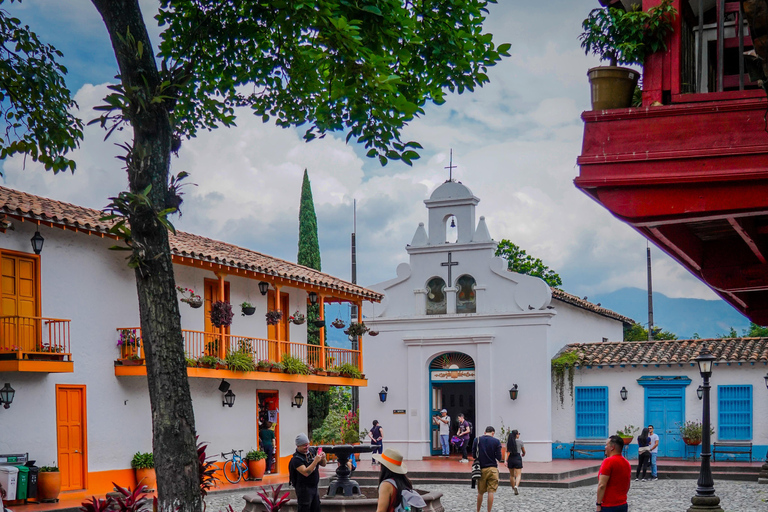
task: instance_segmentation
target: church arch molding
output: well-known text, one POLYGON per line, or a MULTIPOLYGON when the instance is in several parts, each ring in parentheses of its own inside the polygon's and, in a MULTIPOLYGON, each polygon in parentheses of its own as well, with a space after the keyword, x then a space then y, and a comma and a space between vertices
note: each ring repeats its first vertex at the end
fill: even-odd
POLYGON ((447 213, 444 217, 442 223, 443 226, 444 240, 445 243, 458 243, 459 223, 459 218, 453 213, 447 213))
POLYGON ((470 274, 463 274, 457 278, 455 283, 456 293, 456 313, 460 314, 475 313, 477 312, 476 280, 470 274))
POLYGON ((428 315, 447 314, 447 299, 445 291, 446 283, 442 277, 436 276, 429 279, 426 284, 426 314, 428 315))

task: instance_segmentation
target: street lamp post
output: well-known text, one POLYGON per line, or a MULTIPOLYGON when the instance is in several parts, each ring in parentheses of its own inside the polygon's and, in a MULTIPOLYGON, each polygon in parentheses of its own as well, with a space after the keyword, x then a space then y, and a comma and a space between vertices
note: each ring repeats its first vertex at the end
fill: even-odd
POLYGON ((724 512, 719 505, 721 499, 715 495, 714 484, 710 465, 711 451, 710 428, 710 378, 715 358, 705 345, 696 359, 703 382, 702 389, 703 393, 702 434, 701 464, 695 497, 690 498, 692 505, 687 512, 724 512))

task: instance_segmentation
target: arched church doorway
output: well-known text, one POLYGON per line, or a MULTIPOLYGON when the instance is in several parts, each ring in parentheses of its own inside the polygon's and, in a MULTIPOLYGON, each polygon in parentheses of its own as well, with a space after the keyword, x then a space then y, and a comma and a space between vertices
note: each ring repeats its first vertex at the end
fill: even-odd
POLYGON ((443 354, 434 358, 429 365, 430 404, 431 413, 429 417, 430 425, 431 455, 438 455, 442 453, 440 437, 440 423, 434 420, 434 416, 440 416, 442 408, 446 410, 451 419, 449 429, 449 439, 456 434, 458 427, 458 414, 464 414, 465 419, 471 423, 473 427, 469 442, 473 440, 476 432, 475 417, 475 365, 473 359, 466 354, 458 352, 452 352, 443 354))

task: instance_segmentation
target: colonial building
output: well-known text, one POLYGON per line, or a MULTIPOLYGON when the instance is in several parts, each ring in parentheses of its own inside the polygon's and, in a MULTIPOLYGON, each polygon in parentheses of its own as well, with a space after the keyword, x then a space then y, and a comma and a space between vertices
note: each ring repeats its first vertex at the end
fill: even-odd
MULTIPOLYGON (((0 409, 0 454, 29 453, 40 465, 59 465, 64 490, 92 494, 110 491, 112 482, 135 485, 130 465, 133 453, 152 451, 152 429, 134 272, 126 266, 125 253, 107 250, 116 243, 98 211, 0 187, 0 212, 3 216, 0 243, 2 310, 0 318, 0 381, 16 390, 10 407, 0 409), (43 241, 42 251, 33 251, 29 240, 43 241)), ((296 435, 307 428, 307 407, 300 404, 309 389, 326 389, 331 385, 366 386, 366 379, 327 375, 321 371, 307 375, 270 371, 266 363, 279 363, 287 354, 318 370, 347 363, 363 370, 360 351, 307 345, 307 324, 289 320, 294 311, 304 315, 308 303, 380 301, 380 294, 321 272, 237 246, 180 231, 170 238, 176 284, 199 295, 201 302, 192 301, 188 292, 179 295, 183 336, 197 429, 201 441, 209 442, 209 454, 258 448, 257 423, 268 418, 277 423, 277 473, 285 473, 296 435), (211 304, 219 299, 231 303, 236 315, 229 327, 214 327, 210 318, 211 304), (221 361, 235 351, 255 362, 263 361, 264 371, 233 371, 221 361), (280 310, 283 317, 273 325, 266 325, 266 312, 280 310), (237 305, 247 300, 256 311, 241 315, 237 305)))
POLYGON ((428 212, 428 225, 420 224, 407 250, 411 261, 398 265, 395 278, 370 287, 384 294, 383 303, 365 305, 366 324, 379 333, 377 338, 367 340, 363 350, 366 360, 377 362, 365 369, 371 386, 360 390, 360 414, 362 427, 377 419, 384 428, 386 445, 402 451, 409 460, 440 453, 439 434, 431 418, 445 407, 453 419, 452 432, 456 432, 456 417, 461 411, 480 433, 488 425, 513 427, 524 433, 528 460, 547 461, 552 459, 551 393, 550 360, 565 344, 598 340, 622 341, 623 326, 632 320, 561 291, 552 289, 541 279, 508 271, 506 261, 495 256, 496 247, 483 218, 476 219, 475 208, 479 201, 464 184, 450 180, 439 186, 425 202, 428 212), (456 230, 455 241, 445 237, 452 224, 456 230), (380 400, 379 391, 388 390, 385 403, 380 400))

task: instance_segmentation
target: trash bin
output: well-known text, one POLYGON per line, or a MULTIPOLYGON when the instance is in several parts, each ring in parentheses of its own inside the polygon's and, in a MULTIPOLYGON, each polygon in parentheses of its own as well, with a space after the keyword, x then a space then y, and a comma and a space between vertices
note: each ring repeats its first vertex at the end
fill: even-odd
POLYGON ((0 483, 6 492, 6 500, 14 500, 17 492, 17 483, 19 470, 14 466, 10 466, 0 465, 0 483))
POLYGON ((23 465, 14 466, 18 469, 18 476, 16 492, 16 500, 25 500, 27 497, 28 479, 29 473, 29 469, 23 465))
POLYGON ((39 467, 27 463, 26 467, 28 468, 29 472, 27 491, 27 499, 37 499, 37 485, 38 479, 39 467))

